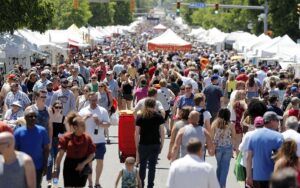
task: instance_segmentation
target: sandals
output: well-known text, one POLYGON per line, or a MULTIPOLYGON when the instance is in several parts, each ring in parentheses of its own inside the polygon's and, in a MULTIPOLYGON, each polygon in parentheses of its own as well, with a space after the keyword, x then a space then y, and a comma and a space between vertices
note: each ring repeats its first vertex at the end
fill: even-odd
POLYGON ((101 188, 103 187, 99 184, 98 184, 93 187, 95 188, 101 188))

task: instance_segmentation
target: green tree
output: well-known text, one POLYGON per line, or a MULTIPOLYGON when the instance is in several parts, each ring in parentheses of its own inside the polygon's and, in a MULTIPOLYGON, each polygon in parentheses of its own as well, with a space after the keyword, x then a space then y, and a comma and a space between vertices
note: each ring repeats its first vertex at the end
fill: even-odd
POLYGON ((90 5, 91 11, 93 15, 89 20, 89 24, 93 26, 103 26, 112 25, 113 23, 113 18, 115 10, 114 7, 114 3, 90 3, 90 5))
POLYGON ((69 27, 70 25, 75 24, 79 27, 83 26, 87 24, 89 19, 92 17, 92 13, 91 13, 89 4, 88 0, 80 0, 78 9, 74 9, 73 4, 73 0, 53 0, 55 8, 55 15, 52 22, 51 27, 54 28, 61 29, 65 29, 69 27))
POLYGON ((133 20, 133 17, 131 12, 130 11, 130 2, 128 1, 117 1, 114 7, 115 7, 114 22, 115 25, 126 25, 130 24, 133 20))
POLYGON ((33 30, 42 32, 46 30, 48 25, 52 20, 54 13, 54 9, 53 4, 51 0, 22 0, 14 1, 11 0, 7 1, 2 1, 0 7, 0 32, 8 32, 13 33, 13 31, 22 28, 26 27, 33 30))
POLYGON ((273 1, 269 1, 270 15, 269 14, 270 20, 270 29, 268 30, 272 30, 275 36, 281 36, 285 34, 289 35, 292 39, 297 40, 295 39, 300 38, 299 23, 298 24, 299 15, 297 15, 297 5, 298 1, 296 0, 283 1, 277 0, 271 0, 273 1))
MULTIPOLYGON (((247 10, 239 9, 219 9, 218 14, 215 13, 215 9, 213 8, 206 8, 202 9, 196 9, 191 16, 192 20, 192 24, 197 25, 199 25, 207 29, 214 27, 220 29, 225 32, 229 32, 238 30, 242 30, 246 31, 248 30, 247 25, 248 27, 249 20, 248 18, 249 14, 247 10)), ((239 4, 246 5, 249 3, 245 0, 227 0, 226 4, 239 4)), ((210 4, 217 3, 224 4, 223 1, 221 1, 207 0, 206 3, 212 3, 210 4)))

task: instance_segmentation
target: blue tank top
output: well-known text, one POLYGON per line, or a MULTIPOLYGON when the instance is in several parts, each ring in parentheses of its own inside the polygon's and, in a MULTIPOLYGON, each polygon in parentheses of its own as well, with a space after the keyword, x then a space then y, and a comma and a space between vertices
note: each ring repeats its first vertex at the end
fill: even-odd
POLYGON ((137 170, 135 169, 131 172, 130 172, 126 169, 124 168, 122 171, 122 186, 120 187, 125 188, 136 188, 136 182, 137 170))

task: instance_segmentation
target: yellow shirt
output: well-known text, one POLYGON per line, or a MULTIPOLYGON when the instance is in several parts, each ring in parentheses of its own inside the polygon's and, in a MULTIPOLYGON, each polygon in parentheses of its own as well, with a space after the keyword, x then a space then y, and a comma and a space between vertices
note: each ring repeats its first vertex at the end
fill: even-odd
POLYGON ((227 90, 228 92, 232 92, 232 91, 236 90, 236 84, 237 84, 236 80, 232 80, 234 81, 228 81, 228 86, 227 90))
POLYGON ((132 67, 129 67, 127 71, 128 71, 128 73, 132 79, 135 79, 137 76, 137 72, 136 68, 132 67))

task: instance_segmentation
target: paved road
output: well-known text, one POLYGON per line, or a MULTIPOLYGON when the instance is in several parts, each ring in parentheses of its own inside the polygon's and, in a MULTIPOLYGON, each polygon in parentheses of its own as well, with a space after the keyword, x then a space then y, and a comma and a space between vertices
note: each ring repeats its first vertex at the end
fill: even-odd
MULTIPOLYGON (((118 146, 117 141, 118 143, 117 132, 117 126, 111 126, 110 131, 112 144, 107 145, 107 152, 105 156, 104 167, 103 173, 100 181, 103 188, 113 188, 116 177, 119 171, 123 165, 119 162, 118 153, 118 146)), ((165 145, 162 152, 159 157, 160 157, 157 167, 155 182, 155 187, 162 188, 166 187, 166 181, 170 164, 166 157, 168 149, 169 139, 165 139, 165 145)), ((229 173, 227 181, 227 188, 241 188, 242 184, 237 183, 233 174, 234 160, 232 159, 229 173)), ((216 169, 216 162, 215 157, 207 157, 207 162, 211 163, 216 169)), ((59 180, 59 186, 63 188, 62 174, 59 180)), ((47 183, 44 177, 42 188, 47 187, 47 183)), ((95 163, 93 164, 94 168, 95 168, 95 163)))

